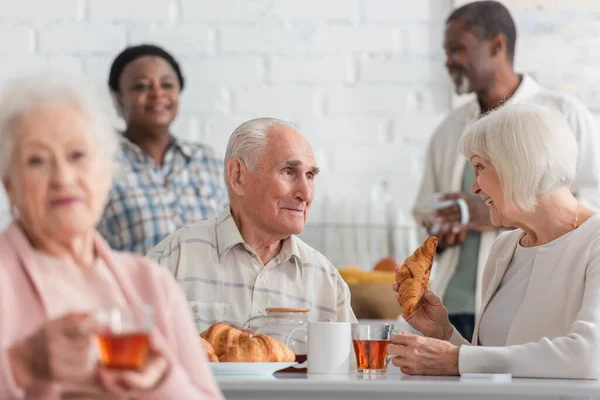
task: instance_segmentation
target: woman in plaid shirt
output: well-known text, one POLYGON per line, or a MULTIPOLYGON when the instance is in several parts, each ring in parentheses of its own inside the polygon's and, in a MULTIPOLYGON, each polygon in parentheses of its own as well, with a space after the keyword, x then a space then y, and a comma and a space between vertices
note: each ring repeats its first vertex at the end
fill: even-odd
POLYGON ((120 170, 114 180, 111 193, 98 228, 113 249, 145 254, 165 237, 179 228, 198 221, 217 216, 227 203, 227 198, 222 175, 222 162, 209 146, 182 141, 174 137, 170 129, 171 124, 177 116, 180 92, 184 87, 184 79, 178 63, 169 53, 159 47, 151 45, 140 45, 127 48, 119 54, 112 64, 108 83, 120 116, 125 120, 127 126, 122 135, 118 159, 120 170))

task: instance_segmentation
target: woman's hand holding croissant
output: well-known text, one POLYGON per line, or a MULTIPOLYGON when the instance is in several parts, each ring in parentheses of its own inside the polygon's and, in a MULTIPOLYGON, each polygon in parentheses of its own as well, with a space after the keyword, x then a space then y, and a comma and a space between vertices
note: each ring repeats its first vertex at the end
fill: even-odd
MULTIPOLYGON (((413 316, 406 320, 408 324, 425 336, 448 341, 452 334, 454 329, 449 320, 447 310, 443 305, 441 299, 434 294, 429 289, 425 289, 422 299, 416 311, 413 316)), ((398 289, 398 283, 393 284, 393 290, 397 293, 398 289)), ((400 299, 398 293, 395 297, 400 305, 400 299)))

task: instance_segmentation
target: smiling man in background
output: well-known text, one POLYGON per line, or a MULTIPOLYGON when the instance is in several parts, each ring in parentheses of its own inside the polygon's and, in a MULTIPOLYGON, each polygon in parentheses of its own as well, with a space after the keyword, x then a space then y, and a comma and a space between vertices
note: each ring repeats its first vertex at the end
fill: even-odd
POLYGON ((474 316, 479 309, 481 298, 481 279, 483 268, 492 243, 500 232, 490 224, 488 206, 478 197, 471 196, 468 192, 474 177, 472 166, 460 155, 457 144, 465 129, 483 114, 506 103, 519 102, 541 104, 557 109, 565 116, 578 143, 579 154, 576 179, 571 189, 583 204, 600 211, 600 188, 599 139, 593 116, 583 104, 566 95, 543 88, 526 74, 517 74, 513 67, 516 39, 516 27, 508 10, 501 3, 494 1, 477 1, 455 9, 446 20, 444 47, 446 54, 446 67, 454 83, 457 94, 475 93, 476 97, 449 115, 434 132, 428 150, 424 178, 413 211, 418 223, 426 226, 429 232, 439 238, 437 266, 432 282, 432 290, 440 297, 448 310, 451 322, 466 339, 470 340, 474 326, 474 316), (458 203, 436 211, 432 205, 434 200, 464 200, 470 212, 467 225, 461 225, 461 212, 458 203))
POLYGON ((314 195, 315 178, 318 173, 312 148, 300 133, 288 122, 270 118, 262 118, 244 122, 230 137, 225 156, 225 177, 231 205, 219 217, 194 224, 179 230, 162 241, 148 256, 169 269, 179 281, 186 295, 198 329, 202 331, 216 322, 224 321, 240 326, 251 317, 265 314, 265 308, 310 308, 309 320, 356 321, 350 305, 350 294, 347 286, 333 265, 322 255, 295 236, 302 232, 314 195))

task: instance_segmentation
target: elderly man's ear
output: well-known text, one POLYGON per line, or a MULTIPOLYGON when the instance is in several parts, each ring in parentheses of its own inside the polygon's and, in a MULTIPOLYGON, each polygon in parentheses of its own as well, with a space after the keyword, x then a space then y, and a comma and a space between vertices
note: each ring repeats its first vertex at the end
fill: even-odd
POLYGON ((233 192, 239 196, 243 196, 245 193, 245 183, 248 178, 247 174, 248 170, 246 166, 239 158, 233 158, 227 161, 227 176, 230 188, 233 192))

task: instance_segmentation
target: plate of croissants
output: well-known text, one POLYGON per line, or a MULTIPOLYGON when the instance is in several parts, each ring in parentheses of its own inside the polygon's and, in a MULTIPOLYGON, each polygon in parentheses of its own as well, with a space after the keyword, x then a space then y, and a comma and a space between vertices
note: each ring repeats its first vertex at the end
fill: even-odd
POLYGON ((278 339, 262 334, 254 334, 250 332, 241 330, 225 322, 220 322, 211 326, 200 335, 200 339, 205 350, 207 357, 211 363, 212 370, 215 375, 271 375, 277 371, 296 365, 294 354, 290 348, 278 339))

